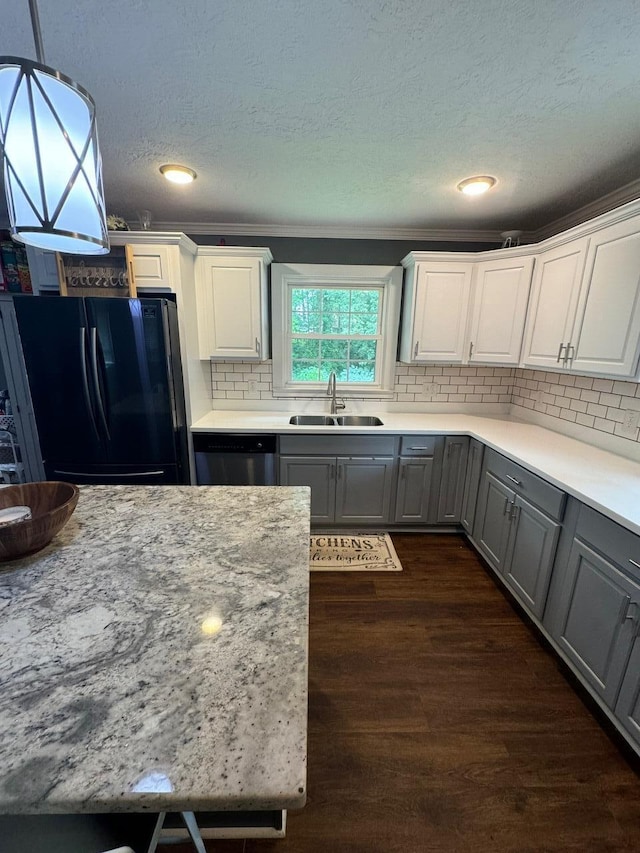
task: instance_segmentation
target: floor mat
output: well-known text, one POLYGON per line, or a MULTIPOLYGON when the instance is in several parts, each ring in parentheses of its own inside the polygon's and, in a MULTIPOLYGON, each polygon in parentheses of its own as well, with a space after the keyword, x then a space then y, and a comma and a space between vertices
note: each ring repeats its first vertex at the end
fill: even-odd
POLYGON ((310 571, 402 571, 402 566, 398 558, 389 534, 359 534, 340 533, 314 535, 310 537, 310 571))

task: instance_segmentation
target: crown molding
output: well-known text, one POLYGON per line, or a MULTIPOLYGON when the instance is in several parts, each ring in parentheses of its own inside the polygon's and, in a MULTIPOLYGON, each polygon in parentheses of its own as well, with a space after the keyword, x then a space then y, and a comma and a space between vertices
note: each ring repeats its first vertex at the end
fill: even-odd
POLYGON ((611 211, 616 208, 640 198, 640 179, 636 179, 582 207, 534 231, 526 233, 527 242, 538 242, 572 228, 594 218, 611 211))
POLYGON ((235 235, 337 239, 404 240, 444 242, 479 242, 500 243, 502 239, 500 231, 488 230, 437 229, 403 228, 389 228, 373 226, 283 225, 270 225, 251 223, 184 222, 155 222, 154 227, 160 231, 181 231, 189 234, 219 236, 235 235))
POLYGON ((161 243, 164 245, 177 245, 194 255, 198 253, 198 246, 185 234, 181 231, 139 231, 132 230, 128 231, 109 231, 109 240, 112 245, 121 246, 127 244, 144 245, 161 243))

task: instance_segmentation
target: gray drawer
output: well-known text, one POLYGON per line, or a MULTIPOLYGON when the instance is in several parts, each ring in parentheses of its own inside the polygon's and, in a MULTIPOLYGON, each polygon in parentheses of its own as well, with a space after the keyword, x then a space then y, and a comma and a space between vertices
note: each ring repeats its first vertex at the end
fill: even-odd
POLYGON ((377 436, 363 435, 303 435, 296 435, 282 434, 280 438, 280 453, 292 455, 313 455, 324 454, 328 455, 369 456, 394 456, 396 444, 396 437, 392 435, 377 436))
POLYGON ((411 436, 403 436, 400 440, 400 456, 433 456, 438 443, 442 441, 442 437, 430 435, 428 436, 415 435, 411 436))
POLYGON ((491 449, 487 447, 485 455, 485 467, 513 491, 540 508, 553 518, 557 520, 562 520, 566 499, 565 493, 556 487, 524 468, 491 449))
POLYGON ((580 512, 576 528, 576 536, 592 547, 630 576, 640 583, 640 536, 630 531, 586 505, 581 505, 580 512))

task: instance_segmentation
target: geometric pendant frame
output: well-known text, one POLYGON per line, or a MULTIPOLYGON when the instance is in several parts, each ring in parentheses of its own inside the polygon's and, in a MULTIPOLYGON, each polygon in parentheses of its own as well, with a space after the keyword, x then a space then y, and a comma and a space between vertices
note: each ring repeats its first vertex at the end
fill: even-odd
POLYGON ((80 254, 103 254, 109 251, 101 164, 95 116, 95 103, 88 92, 65 75, 41 63, 19 57, 0 57, 0 154, 3 159, 5 187, 12 237, 18 241, 45 249, 80 254))

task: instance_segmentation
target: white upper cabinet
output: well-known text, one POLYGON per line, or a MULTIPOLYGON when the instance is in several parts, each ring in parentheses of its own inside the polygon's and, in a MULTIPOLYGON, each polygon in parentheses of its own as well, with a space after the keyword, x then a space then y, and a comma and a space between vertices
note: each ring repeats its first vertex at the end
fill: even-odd
POLYGON ((534 259, 530 255, 486 261, 476 264, 468 350, 469 362, 491 363, 507 365, 519 362, 534 259))
POLYGON ((268 319, 268 293, 267 270, 273 256, 268 249, 237 247, 199 247, 196 268, 199 350, 201 359, 236 359, 244 361, 261 361, 269 358, 268 319))
POLYGON ((523 354, 523 364, 531 367, 554 368, 562 367, 567 356, 575 317, 588 244, 588 238, 582 238, 541 253, 537 258, 529 307, 523 354))
POLYGON ((469 262, 461 263, 416 260, 420 253, 413 253, 402 262, 407 268, 405 287, 405 305, 403 313, 400 356, 403 362, 437 362, 460 363, 465 359, 465 338, 472 279, 473 264, 469 262))
POLYGON ((144 297, 144 290, 173 291, 176 287, 176 271, 172 268, 173 255, 175 251, 174 246, 168 246, 148 244, 132 244, 132 260, 137 292, 144 297))
POLYGON ((573 371, 629 377, 636 375, 640 337, 640 221, 636 217, 604 229, 591 237, 586 262, 576 321, 569 346, 568 363, 573 371))

